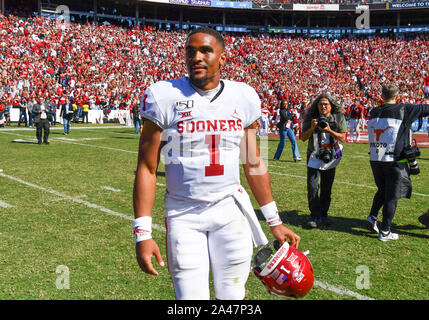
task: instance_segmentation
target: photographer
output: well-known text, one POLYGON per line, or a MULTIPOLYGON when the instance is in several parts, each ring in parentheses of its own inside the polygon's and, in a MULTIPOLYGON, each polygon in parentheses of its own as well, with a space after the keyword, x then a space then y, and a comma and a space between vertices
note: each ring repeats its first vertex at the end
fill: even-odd
POLYGON ((374 197, 370 214, 367 219, 368 230, 379 233, 378 239, 382 241, 397 240, 399 235, 390 231, 392 222, 397 206, 397 201, 401 198, 411 198, 412 188, 410 174, 419 174, 419 169, 416 159, 420 154, 417 146, 411 144, 411 131, 412 123, 420 117, 429 115, 429 105, 418 105, 397 103, 398 88, 394 85, 389 84, 382 87, 382 97, 384 104, 372 110, 368 124, 368 133, 370 161, 374 179, 378 189, 374 197), (377 215, 382 206, 383 220, 379 228, 377 224, 377 215))
POLYGON ((330 206, 332 185, 335 177, 335 170, 341 159, 342 155, 342 147, 341 142, 345 141, 347 127, 343 107, 328 94, 322 94, 317 97, 308 110, 304 117, 302 138, 303 142, 309 139, 307 150, 307 192, 309 209, 311 213, 308 223, 308 227, 315 228, 321 226, 329 225, 327 214, 330 206), (318 195, 319 191, 319 177, 320 179, 320 196, 318 195))

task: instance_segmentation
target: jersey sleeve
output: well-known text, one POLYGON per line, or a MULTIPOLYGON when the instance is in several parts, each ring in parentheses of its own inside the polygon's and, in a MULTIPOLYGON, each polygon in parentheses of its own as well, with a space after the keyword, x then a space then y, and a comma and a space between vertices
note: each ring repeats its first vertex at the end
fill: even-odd
POLYGON ((141 117, 149 120, 153 122, 157 125, 162 129, 166 129, 166 118, 159 105, 150 87, 146 89, 146 90, 141 99, 140 110, 141 117))
POLYGON ((243 123, 245 128, 249 126, 261 117, 261 101, 258 95, 255 90, 251 87, 247 85, 243 85, 242 93, 243 95, 243 100, 246 105, 244 106, 245 114, 245 118, 243 123))
POLYGON ((429 114, 429 105, 425 104, 406 104, 405 106, 407 114, 407 123, 409 126, 413 122, 420 117, 428 116, 429 114))

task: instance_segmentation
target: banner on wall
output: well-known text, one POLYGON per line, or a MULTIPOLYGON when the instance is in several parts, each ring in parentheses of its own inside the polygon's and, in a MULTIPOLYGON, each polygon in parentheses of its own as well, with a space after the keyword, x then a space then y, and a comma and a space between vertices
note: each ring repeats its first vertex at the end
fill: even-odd
POLYGON ((339 4, 293 4, 293 10, 296 11, 339 11, 339 4))

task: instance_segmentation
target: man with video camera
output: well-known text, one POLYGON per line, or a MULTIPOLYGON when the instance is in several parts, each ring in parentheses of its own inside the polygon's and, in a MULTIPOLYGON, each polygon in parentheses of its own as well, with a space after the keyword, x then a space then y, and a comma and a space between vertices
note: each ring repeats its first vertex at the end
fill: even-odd
POLYGON ((331 192, 335 174, 336 166, 339 164, 342 157, 342 147, 341 143, 345 141, 347 127, 343 107, 328 94, 325 93, 318 96, 305 114, 302 130, 302 141, 309 140, 307 151, 307 192, 309 209, 311 213, 308 223, 308 227, 313 228, 329 225, 330 223, 327 216, 331 200, 331 192), (320 196, 318 195, 319 191, 319 177, 320 179, 320 196))
POLYGON ((412 143, 411 127, 414 121, 420 117, 429 115, 429 105, 397 103, 398 89, 394 84, 382 85, 382 97, 384 104, 372 110, 368 124, 368 133, 370 161, 374 179, 378 189, 374 197, 370 213, 367 219, 368 230, 379 234, 378 240, 383 241, 398 240, 398 234, 391 232, 392 221, 397 207, 397 201, 401 198, 411 198, 412 186, 410 175, 420 173, 416 159, 420 154, 417 145, 412 143), (383 207, 382 213, 383 219, 379 227, 377 221, 378 212, 383 207))

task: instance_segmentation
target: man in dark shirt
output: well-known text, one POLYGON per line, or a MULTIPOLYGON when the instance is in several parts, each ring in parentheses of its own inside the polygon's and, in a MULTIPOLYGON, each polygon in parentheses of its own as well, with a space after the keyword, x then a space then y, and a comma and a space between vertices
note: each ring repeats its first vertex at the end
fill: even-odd
POLYGON ((398 234, 391 232, 392 221, 397 207, 397 201, 401 198, 411 198, 412 188, 410 173, 416 173, 415 153, 411 145, 411 128, 414 121, 420 117, 429 115, 429 105, 421 104, 409 104, 397 103, 398 88, 394 85, 383 85, 382 94, 384 104, 372 110, 368 124, 368 134, 371 166, 375 182, 378 189, 374 197, 370 214, 367 219, 368 230, 379 233, 379 241, 398 240, 398 234), (382 206, 383 221, 378 227, 377 222, 377 215, 382 206))
POLYGON ((50 122, 51 118, 50 109, 47 101, 42 98, 40 103, 36 103, 33 107, 34 121, 36 125, 36 135, 38 142, 38 144, 42 144, 42 129, 43 131, 43 141, 45 144, 49 144, 48 138, 50 131, 50 122))

